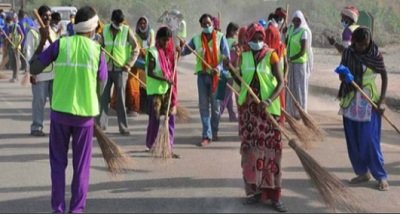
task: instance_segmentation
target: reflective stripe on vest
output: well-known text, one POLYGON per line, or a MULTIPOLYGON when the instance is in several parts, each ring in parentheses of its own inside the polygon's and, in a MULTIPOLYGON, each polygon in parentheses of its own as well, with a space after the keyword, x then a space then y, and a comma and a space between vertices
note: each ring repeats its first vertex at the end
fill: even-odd
POLYGON ((163 73, 160 67, 158 53, 156 47, 152 47, 148 49, 147 48, 146 63, 145 67, 146 75, 146 82, 147 86, 146 87, 147 95, 161 94, 165 94, 168 91, 169 85, 167 82, 156 79, 148 75, 149 57, 149 53, 150 54, 154 57, 155 61, 155 67, 153 71, 155 75, 160 77, 164 77, 163 73))
MULTIPOLYGON (((290 32, 288 34, 288 44, 287 49, 288 57, 290 58, 298 54, 301 50, 301 42, 303 33, 307 30, 303 29, 301 29, 301 30, 295 33, 293 28, 290 28, 290 32)), ((308 59, 308 55, 305 47, 305 51, 304 55, 295 60, 289 61, 292 63, 306 63, 308 59)))
MULTIPOLYGON (((202 46, 202 38, 201 40, 202 33, 193 38, 193 42, 195 47, 195 51, 202 57, 204 57, 205 52, 202 46)), ((224 36, 223 34, 217 31, 216 40, 218 54, 217 55, 218 59, 218 63, 220 63, 221 59, 220 48, 221 41, 224 36)), ((202 66, 202 61, 198 58, 196 58, 195 73, 199 73, 203 71, 202 66)), ((209 46, 210 51, 213 52, 213 44, 212 46, 213 40, 210 40, 208 44, 209 46)), ((206 72, 211 73, 210 69, 206 69, 206 72)))
MULTIPOLYGON (((375 102, 379 101, 379 96, 377 88, 375 81, 376 77, 376 75, 372 69, 368 68, 367 67, 363 75, 363 89, 367 89, 369 97, 375 102)), ((353 92, 350 92, 344 97, 340 99, 340 107, 343 108, 348 108, 350 105, 355 96, 355 91, 351 91, 353 92)))
MULTIPOLYGON (((109 24, 104 27, 103 33, 104 43, 106 51, 113 55, 118 61, 118 63, 117 63, 113 61, 113 62, 117 67, 121 67, 126 63, 130 56, 131 47, 129 43, 127 42, 129 30, 129 28, 126 24, 121 26, 121 30, 118 31, 114 39, 110 29, 111 25, 109 24)), ((109 64, 110 60, 108 56, 106 56, 106 59, 109 64)))
POLYGON ((75 35, 74 36, 61 38, 59 41, 59 53, 55 63, 55 69, 53 85, 53 92, 51 108, 55 111, 57 111, 85 117, 93 117, 99 115, 99 102, 97 94, 97 78, 100 55, 100 45, 88 38, 83 36, 75 35))
MULTIPOLYGON (((273 75, 271 71, 270 58, 271 58, 272 50, 265 55, 265 57, 258 64, 256 71, 259 80, 260 88, 260 92, 261 100, 264 101, 268 99, 272 94, 274 90, 277 85, 277 80, 273 75)), ((244 80, 248 85, 251 83, 255 75, 255 63, 253 53, 251 51, 242 53, 241 73, 244 80)), ((268 108, 268 112, 275 115, 281 115, 280 101, 277 97, 268 108)), ((241 89, 240 94, 238 100, 238 104, 241 105, 245 102, 248 95, 248 91, 245 84, 241 84, 241 89)))

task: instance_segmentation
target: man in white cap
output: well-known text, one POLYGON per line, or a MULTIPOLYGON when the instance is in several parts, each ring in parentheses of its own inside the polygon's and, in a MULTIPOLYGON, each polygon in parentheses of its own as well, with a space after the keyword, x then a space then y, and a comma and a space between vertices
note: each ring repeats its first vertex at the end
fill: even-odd
POLYGON ((341 23, 344 29, 342 35, 342 44, 336 43, 334 37, 330 36, 326 36, 330 44, 335 46, 336 49, 341 53, 342 53, 344 49, 351 45, 352 35, 355 29, 356 29, 360 26, 356 24, 358 20, 359 14, 359 12, 357 8, 353 6, 346 6, 341 12, 341 23))
POLYGON ((91 7, 87 6, 77 10, 74 28, 76 35, 62 38, 56 41, 41 53, 49 35, 48 29, 40 28, 41 40, 35 56, 30 60, 30 73, 36 75, 40 73, 54 61, 54 75, 51 111, 50 135, 49 144, 51 175, 51 204, 53 213, 66 213, 65 192, 65 171, 68 164, 68 147, 72 136, 72 152, 73 174, 71 189, 71 198, 68 213, 84 213, 89 183, 90 167, 95 117, 99 114, 99 98, 97 92, 97 88, 101 82, 107 80, 107 63, 99 44, 91 39, 95 34, 99 19, 95 10, 91 7))

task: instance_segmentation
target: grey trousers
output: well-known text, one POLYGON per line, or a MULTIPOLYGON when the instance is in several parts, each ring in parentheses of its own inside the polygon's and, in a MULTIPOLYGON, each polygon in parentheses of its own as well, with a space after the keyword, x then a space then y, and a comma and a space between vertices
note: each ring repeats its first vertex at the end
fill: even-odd
POLYGON ((36 82, 36 84, 32 84, 31 86, 33 98, 32 99, 32 117, 31 132, 34 131, 39 130, 41 131, 43 129, 44 113, 47 98, 49 98, 49 102, 51 102, 53 80, 47 80, 49 81, 44 81, 36 82))
POLYGON ((109 105, 111 93, 111 90, 113 83, 116 88, 117 92, 117 103, 116 107, 119 130, 120 132, 128 131, 127 114, 125 108, 125 91, 128 74, 127 72, 117 71, 108 71, 108 78, 107 82, 103 83, 101 88, 100 107, 100 114, 97 118, 98 125, 103 129, 107 129, 108 125, 108 115, 109 105))

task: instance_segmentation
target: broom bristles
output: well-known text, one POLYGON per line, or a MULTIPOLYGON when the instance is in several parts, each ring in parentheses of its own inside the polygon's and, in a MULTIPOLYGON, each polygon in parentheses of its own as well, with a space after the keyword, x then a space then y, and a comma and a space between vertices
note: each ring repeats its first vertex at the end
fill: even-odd
POLYGON ((324 132, 323 131, 319 126, 315 120, 304 110, 303 109, 299 104, 295 103, 296 106, 298 110, 302 120, 305 125, 305 126, 309 127, 312 132, 315 136, 313 139, 320 140, 320 141, 323 140, 324 136, 324 132))
POLYGON ((164 160, 168 159, 172 157, 172 152, 170 144, 169 133, 168 122, 163 122, 163 124, 160 129, 158 133, 154 144, 152 147, 151 152, 153 157, 156 158, 161 158, 164 160))
POLYGON ((94 130, 95 136, 101 149, 104 160, 110 173, 113 175, 124 172, 132 163, 132 159, 113 141, 101 130, 99 126, 95 125, 94 126, 94 130))
POLYGON ((177 105, 177 112, 176 116, 177 118, 177 122, 181 123, 185 123, 188 122, 189 118, 189 114, 188 109, 180 105, 177 105))
POLYGON ((330 173, 324 168, 315 160, 304 150, 299 146, 299 142, 292 138, 289 142, 289 146, 295 151, 303 166, 308 175, 322 197, 326 206, 334 211, 337 209, 345 212, 356 213, 366 213, 366 209, 359 204, 360 200, 344 185, 340 179, 330 173))
POLYGON ((313 138, 310 131, 302 125, 287 112, 285 110, 281 110, 284 115, 286 119, 286 120, 297 137, 302 143, 302 144, 305 149, 310 149, 312 146, 312 142, 311 138, 313 138))

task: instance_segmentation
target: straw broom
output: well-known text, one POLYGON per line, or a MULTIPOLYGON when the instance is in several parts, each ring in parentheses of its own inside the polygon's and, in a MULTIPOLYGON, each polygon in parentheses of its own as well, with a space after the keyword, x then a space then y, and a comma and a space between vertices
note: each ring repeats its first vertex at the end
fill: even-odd
MULTIPOLYGON (((154 158, 161 158, 165 160, 171 158, 172 156, 172 151, 170 143, 169 124, 169 115, 171 103, 173 89, 173 85, 171 85, 168 100, 166 114, 164 118, 164 122, 163 123, 159 129, 155 142, 152 147, 151 152, 154 158)), ((172 77, 174 81, 174 79, 176 74, 176 68, 178 63, 179 53, 177 53, 172 77)))
MULTIPOLYGON (((267 116, 274 126, 279 129, 282 134, 289 140, 289 145, 296 153, 301 162, 301 163, 311 180, 318 190, 324 201, 327 207, 333 210, 340 209, 344 210, 348 212, 359 212, 364 211, 358 203, 360 201, 347 188, 338 178, 330 173, 324 168, 305 151, 301 148, 300 144, 297 140, 290 137, 270 114, 266 111, 267 116)), ((257 103, 262 103, 258 97, 244 80, 240 77, 234 72, 237 78, 244 84, 248 91, 257 103)), ((267 106, 267 102, 263 102, 266 106, 267 106)))
POLYGON ((297 109, 305 126, 309 127, 312 132, 316 137, 316 139, 322 140, 324 135, 324 134, 323 130, 319 127, 317 123, 302 107, 296 99, 292 92, 291 91, 287 85, 286 87, 287 91, 291 97, 293 102, 297 109))
MULTIPOLYGON (((26 58, 20 50, 12 41, 9 37, 3 30, 4 29, 0 29, 1 32, 5 37, 10 44, 19 54, 27 63, 27 59, 26 58)), ((23 77, 20 83, 21 85, 26 86, 29 84, 30 79, 30 75, 27 71, 23 77)), ((18 61, 20 60, 15 60, 18 61)))
MULTIPOLYGON (((108 169, 111 174, 115 175, 124 171, 133 162, 131 158, 121 149, 119 145, 109 138, 101 129, 98 125, 94 124, 94 134, 97 139, 100 149, 101 147, 102 154, 108 169)), ((34 14, 39 23, 42 28, 46 28, 44 24, 36 9, 34 9, 34 14)), ((48 40, 52 43, 51 39, 49 37, 48 40)))
MULTIPOLYGON (((184 107, 180 105, 177 105, 176 107, 177 113, 176 111, 177 122, 179 122, 183 123, 188 121, 189 119, 189 114, 188 110, 184 107)), ((136 80, 138 80, 141 85, 145 88, 146 88, 146 84, 139 78, 139 76, 129 71, 128 73, 133 76, 136 80)), ((110 53, 103 48, 101 48, 103 52, 116 62, 118 62, 110 53)))

